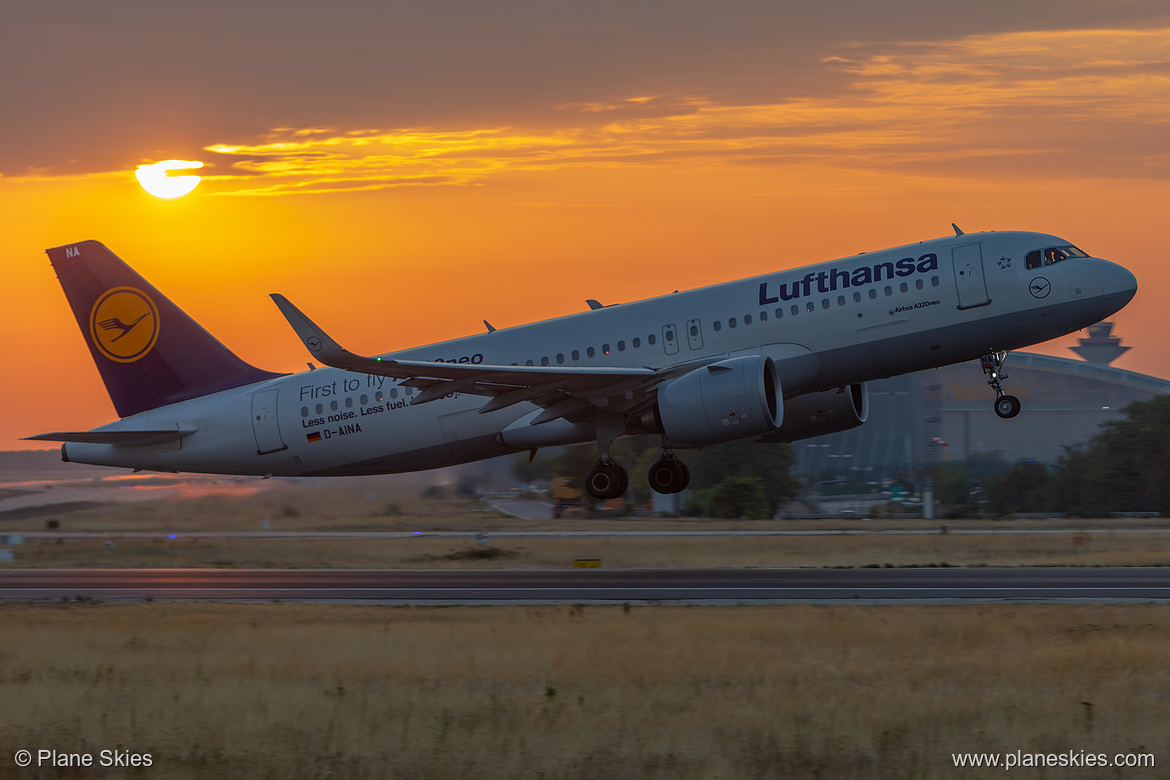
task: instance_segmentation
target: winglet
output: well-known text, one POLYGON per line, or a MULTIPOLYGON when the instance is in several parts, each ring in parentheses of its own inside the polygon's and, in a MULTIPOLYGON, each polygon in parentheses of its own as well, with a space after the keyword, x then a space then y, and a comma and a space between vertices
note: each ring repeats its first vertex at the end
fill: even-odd
POLYGON ((290 325, 309 351, 317 357, 323 364, 338 367, 345 367, 346 358, 354 355, 342 347, 281 294, 274 293, 270 295, 290 325))

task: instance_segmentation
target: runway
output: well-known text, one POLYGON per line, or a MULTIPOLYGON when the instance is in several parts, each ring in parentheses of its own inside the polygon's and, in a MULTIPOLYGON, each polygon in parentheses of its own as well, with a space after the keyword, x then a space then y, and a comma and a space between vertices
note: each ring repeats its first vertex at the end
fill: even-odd
POLYGON ((952 529, 948 527, 944 532, 939 528, 921 529, 814 529, 716 530, 694 529, 670 530, 603 530, 581 531, 568 530, 420 531, 281 531, 277 530, 233 531, 26 531, 14 533, 24 541, 165 540, 377 540, 437 539, 470 541, 544 539, 579 539, 697 538, 854 536, 939 536, 1050 535, 1069 536, 1081 534, 1095 535, 1170 534, 1170 528, 1086 528, 1014 529, 1010 528, 952 529))
POLYGON ((349 602, 416 604, 678 603, 693 604, 836 603, 924 604, 1014 602, 1170 602, 1170 568, 979 568, 839 569, 439 570, 262 570, 252 569, 8 570, 0 572, 0 600, 69 600, 81 598, 106 601, 173 600, 349 602))

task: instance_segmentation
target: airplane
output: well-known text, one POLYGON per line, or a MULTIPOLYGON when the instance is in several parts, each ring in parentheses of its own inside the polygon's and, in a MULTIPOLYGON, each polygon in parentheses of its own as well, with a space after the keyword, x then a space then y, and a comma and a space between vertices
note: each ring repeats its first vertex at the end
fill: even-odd
POLYGON ((1091 256, 1063 238, 1037 232, 964 233, 952 223, 955 235, 628 303, 605 305, 590 299, 586 311, 548 320, 483 333, 388 354, 367 357, 349 352, 282 295, 270 296, 320 367, 292 374, 268 372, 238 358, 103 245, 91 239, 46 250, 120 419, 89 431, 44 433, 28 440, 62 442, 63 461, 156 471, 292 477, 360 475, 417 471, 549 447, 596 441, 598 461, 585 478, 586 490, 598 500, 624 495, 628 474, 609 454, 611 444, 622 435, 661 435, 662 456, 649 470, 649 485, 659 493, 679 493, 689 485, 689 472, 675 451, 749 438, 764 442, 791 442, 863 425, 868 415, 867 381, 979 358, 994 396, 994 411, 1003 419, 1017 416, 1021 402, 1003 390, 1003 363, 1009 351, 1059 337, 1101 321, 1125 306, 1137 292, 1136 277, 1121 265, 1091 256))

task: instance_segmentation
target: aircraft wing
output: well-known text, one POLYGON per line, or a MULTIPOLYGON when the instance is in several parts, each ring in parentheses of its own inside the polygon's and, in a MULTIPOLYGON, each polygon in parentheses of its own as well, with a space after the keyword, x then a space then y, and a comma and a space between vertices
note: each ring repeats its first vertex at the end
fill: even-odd
POLYGON ((456 393, 488 396, 489 400, 479 409, 480 414, 495 411, 522 402, 530 402, 544 408, 544 412, 532 421, 534 425, 564 417, 572 422, 581 419, 597 408, 616 413, 624 413, 646 402, 652 390, 662 382, 712 361, 708 359, 659 370, 649 368, 518 366, 509 366, 400 360, 361 356, 344 349, 282 295, 272 294, 272 298, 310 352, 326 366, 403 380, 403 384, 423 390, 411 401, 412 405, 429 402, 456 393))

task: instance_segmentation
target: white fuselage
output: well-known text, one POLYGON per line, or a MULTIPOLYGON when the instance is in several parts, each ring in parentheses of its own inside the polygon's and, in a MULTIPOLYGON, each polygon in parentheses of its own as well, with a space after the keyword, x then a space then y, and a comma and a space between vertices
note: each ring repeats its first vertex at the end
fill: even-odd
MULTIPOLYGON (((1097 258, 1074 258, 1032 269, 1024 267, 1028 252, 1070 244, 1046 233, 1003 232, 955 236, 576 314, 393 353, 392 358, 492 365, 661 368, 696 359, 763 353, 774 359, 785 397, 970 360, 993 351, 1015 349, 1048 340, 1093 324, 1119 309, 1133 295, 1134 277, 1123 267, 1097 258)), ((409 405, 416 392, 384 377, 320 368, 185 401, 128 417, 99 430, 195 429, 195 433, 168 444, 143 446, 68 443, 65 452, 70 461, 167 471, 298 476, 404 472, 455 464, 518 451, 502 441, 501 431, 538 408, 528 402, 480 415, 485 397, 458 393, 432 402, 409 405)))

